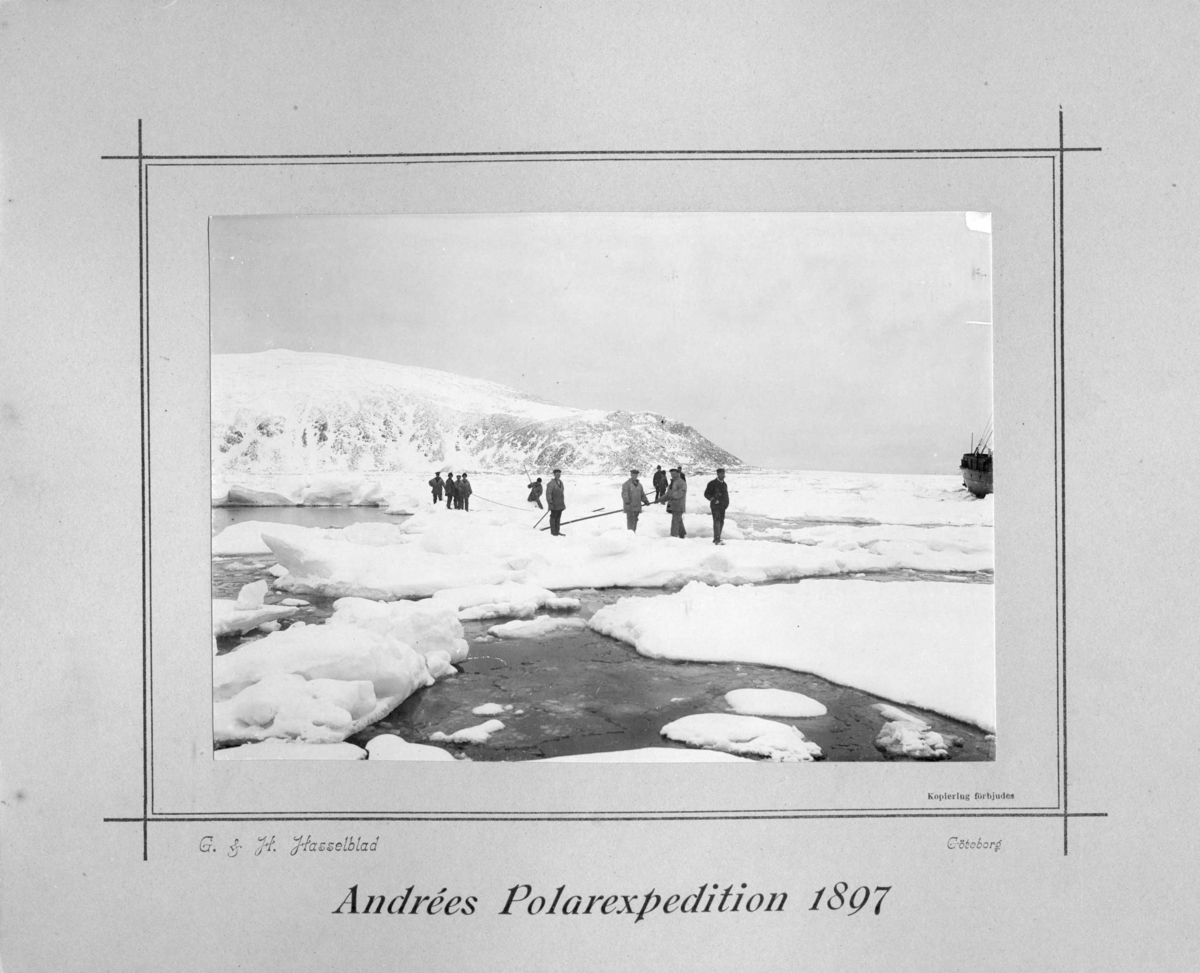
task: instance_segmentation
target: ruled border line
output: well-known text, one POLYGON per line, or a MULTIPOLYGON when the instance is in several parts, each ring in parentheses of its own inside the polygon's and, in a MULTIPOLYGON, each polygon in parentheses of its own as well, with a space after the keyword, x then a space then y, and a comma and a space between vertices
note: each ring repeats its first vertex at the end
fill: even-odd
POLYGON ((409 153, 253 154, 146 154, 142 118, 137 121, 137 155, 101 155, 101 161, 136 161, 138 165, 139 271, 139 330, 142 494, 142 739, 143 787, 141 816, 102 818, 105 823, 141 823, 143 860, 148 860, 149 824, 296 821, 418 822, 423 821, 502 822, 788 820, 957 818, 1062 818, 1064 857, 1069 851, 1068 822, 1073 818, 1107 817, 1107 812, 1071 812, 1069 807, 1066 627, 1065 314, 1064 262, 1065 158, 1069 152, 1102 152, 1101 146, 1066 146, 1063 109, 1059 106, 1058 146, 936 149, 799 149, 565 150, 409 153), (149 340, 149 168, 184 166, 323 165, 393 165, 656 161, 960 161, 977 160, 1051 160, 1052 234, 1055 250, 1052 261, 1053 382, 1055 539, 1056 744, 1057 806, 1002 809, 768 809, 691 812, 410 812, 354 814, 341 812, 261 813, 213 813, 159 812, 154 807, 152 548, 149 340))

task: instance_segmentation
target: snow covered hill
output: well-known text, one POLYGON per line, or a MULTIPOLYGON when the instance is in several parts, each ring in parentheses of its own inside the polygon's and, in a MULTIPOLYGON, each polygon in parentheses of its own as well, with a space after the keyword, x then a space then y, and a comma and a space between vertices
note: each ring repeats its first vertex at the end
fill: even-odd
POLYGON ((741 460, 704 438, 692 427, 652 413, 574 409, 553 404, 502 385, 435 370, 331 354, 273 351, 212 356, 212 450, 214 474, 241 472, 289 474, 329 471, 363 472, 437 469, 509 471, 546 471, 556 466, 575 472, 613 472, 636 466, 647 471, 680 463, 689 468, 737 467, 741 460))

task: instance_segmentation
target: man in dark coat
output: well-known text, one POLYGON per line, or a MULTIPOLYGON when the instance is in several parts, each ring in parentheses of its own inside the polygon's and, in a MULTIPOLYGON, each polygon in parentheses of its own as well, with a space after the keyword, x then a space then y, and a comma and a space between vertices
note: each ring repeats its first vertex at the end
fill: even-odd
POLYGON ((543 493, 542 478, 539 477, 534 483, 529 484, 530 492, 528 496, 527 501, 535 504, 540 509, 544 509, 540 499, 543 493))
POLYGON ((462 508, 469 513, 469 498, 473 491, 465 471, 460 477, 458 484, 458 490, 462 508))
POLYGON ((432 503, 437 504, 441 502, 444 485, 439 472, 428 482, 432 490, 432 503))
POLYGON ((629 479, 622 485, 622 502, 627 520, 627 529, 636 532, 638 520, 642 507, 650 503, 638 479, 640 471, 636 469, 631 469, 629 479))
POLYGON ((667 489, 667 474, 662 470, 661 466, 657 466, 652 478, 652 483, 655 493, 654 503, 660 502, 667 489))
POLYGON ((546 487, 545 495, 550 514, 550 530, 552 536, 562 536, 560 528, 562 513, 565 508, 565 493, 564 486, 560 477, 561 469, 554 469, 552 478, 546 487))
POLYGON ((455 500, 456 486, 453 474, 448 471, 445 483, 446 506, 449 510, 455 506, 455 500))
POLYGON ((728 488, 724 480, 726 471, 719 467, 716 471, 716 477, 707 484, 704 495, 709 502, 713 520, 714 544, 720 545, 724 543, 721 538, 725 516, 725 512, 729 504, 728 488))

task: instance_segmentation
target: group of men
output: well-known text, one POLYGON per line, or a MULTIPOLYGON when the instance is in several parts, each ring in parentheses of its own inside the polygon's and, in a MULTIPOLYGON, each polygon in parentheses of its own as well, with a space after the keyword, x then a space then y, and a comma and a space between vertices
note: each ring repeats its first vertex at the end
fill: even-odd
MULTIPOLYGON (((669 481, 665 472, 658 466, 652 480, 655 490, 654 502, 649 499, 639 480, 640 470, 631 468, 629 479, 621 487, 622 506, 626 516, 627 529, 636 532, 639 517, 643 507, 656 503, 665 502, 672 519, 670 532, 672 537, 686 538, 683 516, 686 511, 687 479, 681 468, 671 468, 669 481)), ((721 537, 729 497, 724 468, 718 468, 714 479, 706 486, 704 496, 709 502, 713 522, 714 544, 723 545, 721 537)), ((560 528, 562 513, 565 508, 565 492, 560 469, 555 469, 544 491, 550 515, 550 532, 552 536, 563 536, 560 528)), ((540 478, 529 485, 530 493, 527 500, 541 508, 542 483, 540 478)))
POLYGON ((444 481, 439 472, 429 481, 434 505, 440 503, 444 493, 447 508, 469 511, 469 500, 472 493, 472 487, 465 472, 460 474, 456 478, 454 474, 448 471, 444 481))
MULTIPOLYGON (((687 537, 683 517, 686 511, 687 477, 681 468, 671 468, 669 482, 660 465, 653 474, 652 483, 655 489, 655 503, 664 502, 672 517, 670 535, 681 539, 687 537)), ((724 479, 726 470, 718 468, 714 479, 707 484, 703 497, 709 502, 713 522, 714 544, 724 544, 721 538, 726 510, 729 504, 728 488, 724 479)), ((642 508, 651 504, 639 482, 640 469, 630 470, 630 478, 622 485, 622 501, 627 520, 627 529, 636 532, 638 519, 642 508)))
MULTIPOLYGON (((682 515, 686 512, 687 476, 679 466, 665 473, 659 465, 651 479, 656 493, 653 502, 649 499, 639 480, 640 470, 631 468, 629 479, 621 487, 622 506, 626 516, 627 529, 636 532, 639 517, 643 507, 664 502, 672 518, 670 532, 672 537, 683 538, 687 536, 682 515)), ((540 477, 530 485, 527 501, 542 509, 541 497, 544 493, 550 517, 550 532, 552 536, 562 536, 561 520, 565 505, 565 489, 561 477, 561 469, 554 469, 552 477, 544 488, 540 477)), ((472 487, 465 472, 458 475, 448 472, 444 481, 439 470, 429 482, 434 505, 440 503, 444 495, 447 508, 468 511, 472 487)), ((729 497, 724 468, 718 468, 714 479, 707 484, 703 497, 708 500, 713 521, 713 544, 724 544, 721 538, 729 497)))

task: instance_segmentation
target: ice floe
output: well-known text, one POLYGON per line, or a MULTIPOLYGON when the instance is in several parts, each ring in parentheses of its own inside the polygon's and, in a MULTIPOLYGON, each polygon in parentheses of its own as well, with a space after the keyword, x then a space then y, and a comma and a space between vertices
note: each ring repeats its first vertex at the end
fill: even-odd
POLYGON ((820 580, 791 585, 744 587, 690 584, 678 593, 652 598, 625 598, 596 612, 588 623, 591 628, 630 643, 644 656, 694 661, 761 663, 806 672, 886 698, 945 714, 989 730, 995 730, 994 621, 993 586, 943 582, 881 582, 849 580, 820 580))
POLYGON ((949 759, 951 747, 963 745, 960 737, 934 732, 928 722, 888 704, 876 704, 874 708, 887 720, 876 737, 875 746, 886 753, 925 760, 949 759))
POLYGON ((428 657, 435 654, 443 654, 450 663, 458 663, 468 656, 469 646, 463 635, 463 628, 452 608, 435 600, 380 602, 355 597, 339 598, 334 604, 334 613, 327 623, 331 626, 350 626, 393 638, 428 657))
POLYGON ((437 592, 432 596, 436 600, 449 604, 456 610, 461 621, 480 620, 503 617, 514 618, 531 618, 542 608, 554 610, 577 610, 580 606, 579 599, 556 596, 551 590, 534 585, 506 582, 501 584, 485 585, 445 589, 437 592))
POLYGON ((731 540, 720 548, 695 535, 683 540, 617 528, 595 533, 578 530, 557 538, 525 527, 472 521, 472 530, 445 524, 446 517, 431 517, 420 524, 407 526, 390 539, 370 530, 355 538, 335 529, 279 528, 250 522, 228 528, 214 539, 214 551, 236 554, 261 542, 288 572, 275 584, 278 589, 302 595, 358 596, 376 599, 427 597, 448 589, 509 583, 551 589, 630 587, 677 587, 694 580, 712 584, 750 584, 815 577, 903 571, 946 572, 991 571, 993 558, 989 531, 951 543, 936 530, 903 541, 888 541, 884 532, 842 527, 843 534, 829 535, 812 544, 780 543, 770 540, 731 540), (227 538, 232 530, 241 530, 243 539, 227 538))
POLYGON ((494 716, 499 715, 506 711, 510 711, 513 709, 512 705, 504 705, 496 703, 487 703, 474 707, 471 711, 473 715, 482 716, 494 716))
POLYGON ((747 715, 802 718, 821 716, 827 713, 827 707, 817 700, 797 692, 769 688, 763 689, 745 688, 730 691, 725 694, 725 700, 736 713, 747 715))
POLYGON ((432 733, 430 739, 436 741, 456 743, 484 743, 494 733, 504 728, 504 723, 499 720, 493 719, 475 726, 461 729, 449 734, 439 731, 432 733))
POLYGON ((539 616, 530 620, 516 620, 490 627, 487 632, 496 637, 506 639, 529 638, 542 638, 547 636, 586 629, 586 622, 578 618, 547 616, 539 616))
POLYGON ((378 478, 350 471, 313 474, 257 474, 245 472, 214 476, 212 488, 212 506, 394 506, 412 507, 419 503, 409 484, 385 484, 378 478))
POLYGON ((298 611, 295 607, 280 605, 264 605, 264 598, 268 589, 265 579, 242 586, 237 599, 214 599, 212 604, 213 632, 215 636, 223 636, 246 633, 258 628, 263 628, 276 620, 294 615, 298 611))
POLYGON ((724 762, 751 762, 749 758, 741 757, 734 754, 712 750, 671 747, 649 747, 637 749, 597 752, 542 758, 536 762, 632 763, 724 762))
POLYGON ((244 744, 217 750, 214 754, 215 760, 274 759, 329 760, 362 760, 367 758, 368 751, 349 743, 314 744, 276 739, 266 739, 261 742, 244 744))
POLYGON ((371 760, 455 761, 455 757, 444 749, 428 745, 411 743, 394 734, 382 733, 372 738, 366 745, 366 752, 371 760))
POLYGON ((385 716, 413 692, 454 671, 451 661, 464 659, 468 650, 461 625, 450 608, 426 602, 389 605, 350 599, 335 605, 335 613, 325 625, 297 625, 241 646, 213 660, 214 738, 218 743, 281 738, 317 743, 339 742, 385 716))
POLYGON ((757 717, 728 714, 707 713, 687 716, 666 725, 660 730, 663 736, 692 746, 718 750, 729 753, 755 755, 778 761, 811 761, 822 756, 821 747, 805 738, 802 732, 790 725, 757 717))
MULTIPOLYGON (((476 584, 495 584, 516 578, 518 571, 511 556, 477 556, 465 551, 431 550, 420 542, 382 546, 358 544, 341 538, 309 537, 287 539, 275 533, 263 532, 262 539, 288 573, 275 584, 279 589, 301 594, 318 594, 332 597, 353 596, 376 599, 425 598, 443 589, 476 584)), ((456 540, 429 534, 429 540, 456 540)), ((337 534, 335 530, 320 533, 337 534)))

